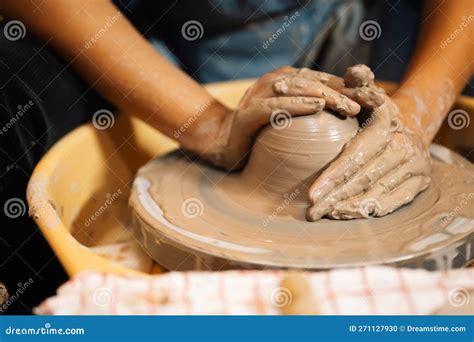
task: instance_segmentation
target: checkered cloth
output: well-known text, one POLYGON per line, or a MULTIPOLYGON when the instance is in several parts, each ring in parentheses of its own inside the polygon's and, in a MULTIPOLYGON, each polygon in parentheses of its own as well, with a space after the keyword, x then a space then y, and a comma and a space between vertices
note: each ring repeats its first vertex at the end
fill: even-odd
POLYGON ((36 314, 80 315, 85 314, 157 315, 256 314, 308 313, 357 315, 374 314, 430 314, 448 303, 455 307, 468 303, 470 299, 470 292, 474 290, 474 269, 471 268, 447 272, 434 272, 386 267, 369 267, 332 270, 323 272, 294 273, 283 271, 237 271, 215 272, 172 272, 161 275, 142 277, 135 277, 89 272, 79 274, 58 289, 56 296, 46 299, 36 310, 36 314), (293 306, 293 311, 284 310, 293 306))

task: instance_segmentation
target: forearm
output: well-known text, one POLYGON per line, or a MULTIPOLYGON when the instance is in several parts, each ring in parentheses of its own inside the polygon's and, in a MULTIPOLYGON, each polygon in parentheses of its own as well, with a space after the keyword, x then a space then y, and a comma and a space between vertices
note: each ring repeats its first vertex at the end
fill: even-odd
POLYGON ((473 69, 473 52, 472 37, 474 16, 471 0, 441 1, 426 1, 423 22, 416 49, 399 90, 394 94, 393 98, 403 114, 403 118, 407 126, 422 133, 425 144, 429 144, 437 132, 453 103, 471 77, 473 69))
POLYGON ((161 56, 128 21, 110 1, 59 0, 37 1, 26 1, 8 0, 3 2, 2 12, 5 16, 21 20, 27 28, 49 42, 64 56, 71 61, 79 73, 100 93, 119 109, 140 117, 167 135, 176 139, 185 147, 200 152, 206 149, 212 137, 207 136, 217 131, 215 127, 226 113, 227 109, 214 98, 200 85, 161 56), (179 129, 192 118, 193 124, 179 129))

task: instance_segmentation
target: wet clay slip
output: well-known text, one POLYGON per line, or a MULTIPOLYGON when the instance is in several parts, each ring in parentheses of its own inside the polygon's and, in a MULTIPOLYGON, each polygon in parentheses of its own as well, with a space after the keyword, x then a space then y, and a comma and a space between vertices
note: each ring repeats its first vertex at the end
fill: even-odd
POLYGON ((318 269, 375 264, 401 264, 422 266, 429 269, 446 269, 460 266, 470 258, 474 221, 474 170, 472 164, 440 145, 431 146, 433 168, 431 185, 409 204, 385 217, 342 221, 325 219, 310 223, 305 220, 305 211, 308 206, 307 189, 324 167, 340 153, 344 144, 352 138, 359 128, 354 118, 339 118, 325 111, 313 115, 293 118, 291 124, 283 127, 266 127, 258 136, 246 168, 240 173, 228 173, 203 163, 192 161, 180 151, 156 158, 140 169, 134 182, 130 202, 134 212, 134 233, 148 254, 165 268, 176 270, 196 269, 251 268, 268 267, 318 269))

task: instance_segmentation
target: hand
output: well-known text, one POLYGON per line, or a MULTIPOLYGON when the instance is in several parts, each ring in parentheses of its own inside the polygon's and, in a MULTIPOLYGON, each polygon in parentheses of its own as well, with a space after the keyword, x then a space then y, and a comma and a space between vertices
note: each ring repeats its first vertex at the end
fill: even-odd
POLYGON ((422 133, 410 129, 403 123, 401 114, 397 106, 389 97, 384 95, 384 100, 383 104, 373 109, 372 115, 367 121, 368 125, 359 132, 357 136, 346 145, 340 155, 318 178, 309 189, 310 206, 307 211, 307 220, 315 221, 326 215, 331 218, 340 219, 347 219, 386 215, 412 200, 420 192, 426 189, 430 183, 430 175, 431 171, 429 151, 422 141, 422 133))
POLYGON ((371 87, 363 81, 368 79, 363 77, 355 77, 348 88, 342 79, 328 74, 306 69, 298 69, 290 67, 282 67, 262 76, 253 86, 249 88, 241 100, 236 110, 226 115, 220 124, 217 137, 213 146, 202 156, 216 165, 231 170, 241 169, 245 164, 256 133, 265 125, 274 120, 287 119, 291 116, 307 115, 315 113, 325 108, 333 109, 343 115, 354 116, 359 112, 362 106, 374 106, 383 103, 383 96, 372 83, 371 87))

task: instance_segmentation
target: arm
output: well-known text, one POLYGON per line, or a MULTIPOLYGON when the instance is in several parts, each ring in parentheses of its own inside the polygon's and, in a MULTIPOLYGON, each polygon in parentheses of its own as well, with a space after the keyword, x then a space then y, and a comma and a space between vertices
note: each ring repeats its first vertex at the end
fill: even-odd
POLYGON ((25 1, 5 0, 0 10, 9 17, 21 20, 29 31, 35 33, 50 44, 65 57, 71 61, 80 75, 100 93, 120 110, 136 115, 172 138, 174 132, 195 113, 199 113, 196 121, 203 124, 194 124, 176 138, 183 146, 197 152, 205 150, 213 139, 213 134, 217 132, 219 123, 229 110, 209 94, 204 88, 183 72, 170 63, 152 47, 111 2, 102 0, 53 0, 43 1, 29 0, 25 1), (92 42, 93 36, 98 38, 92 42))
POLYGON ((411 60, 400 87, 393 97, 403 116, 404 122, 413 130, 422 132, 424 144, 429 144, 437 132, 453 103, 473 74, 474 42, 474 14, 471 0, 463 0, 449 1, 437 0, 435 1, 425 1, 424 17, 417 48, 411 60), (448 37, 455 35, 454 40, 448 37))
MULTIPOLYGON (((80 74, 100 93, 120 110, 138 116, 168 136, 176 139, 185 149, 193 151, 217 165, 230 169, 241 168, 244 164, 256 132, 270 121, 276 110, 291 115, 304 115, 314 113, 326 107, 334 109, 346 115, 354 115, 359 112, 361 106, 351 99, 356 89, 347 89, 347 97, 340 94, 341 83, 331 89, 320 82, 319 76, 313 80, 307 79, 307 75, 293 68, 283 67, 264 75, 248 90, 235 111, 231 111, 213 97, 199 84, 160 55, 127 20, 111 2, 103 0, 30 0, 26 1, 4 0, 2 10, 7 16, 21 20, 30 32, 34 32, 48 42, 65 57, 71 61, 80 74), (192 123, 183 130, 179 129, 191 119, 192 123)), ((364 101, 365 94, 359 100, 364 101)))
POLYGON ((295 68, 283 67, 262 76, 247 92, 235 111, 231 111, 213 97, 199 84, 160 55, 125 18, 111 2, 103 0, 30 0, 26 1, 4 0, 2 10, 7 16, 21 20, 30 32, 34 32, 49 43, 65 57, 71 61, 80 74, 100 93, 120 110, 138 116, 168 136, 176 139, 185 149, 193 151, 217 165, 230 169, 240 168, 244 165, 255 134, 261 127, 269 123, 275 111, 282 111, 290 115, 307 115, 328 107, 347 115, 355 115, 361 107, 354 101, 345 96, 315 80, 309 80, 295 68), (289 82, 283 92, 277 85, 283 77, 289 82), (191 119, 192 123, 183 130, 179 129, 191 119))

